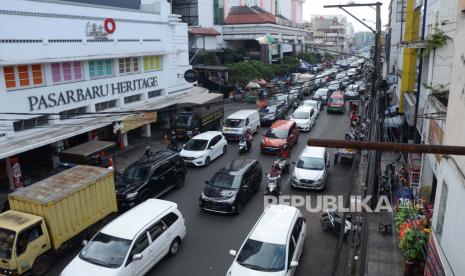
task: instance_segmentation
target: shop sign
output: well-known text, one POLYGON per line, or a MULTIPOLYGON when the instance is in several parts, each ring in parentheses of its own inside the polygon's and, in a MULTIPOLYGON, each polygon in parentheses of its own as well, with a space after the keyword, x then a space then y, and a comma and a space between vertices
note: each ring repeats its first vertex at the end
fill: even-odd
POLYGON ((23 186, 21 169, 18 158, 16 157, 10 157, 10 162, 12 174, 13 182, 16 189, 24 187, 23 186))
POLYGON ((97 23, 88 21, 86 25, 86 36, 92 37, 100 39, 105 39, 108 37, 108 33, 106 31, 103 23, 97 23))
POLYGON ((120 133, 123 134, 147 124, 153 123, 157 121, 157 112, 144 112, 146 113, 130 115, 125 118, 125 119, 121 121, 120 126, 120 133))
POLYGON ((136 79, 128 81, 124 81, 93 86, 64 91, 53 92, 38 96, 29 96, 28 99, 29 107, 30 111, 41 110, 67 105, 72 103, 76 103, 105 97, 109 95, 113 95, 122 94, 148 88, 152 88, 158 86, 157 76, 152 77, 136 79))
POLYGON ((291 44, 285 44, 287 43, 283 44, 282 45, 282 51, 283 53, 292 52, 293 50, 293 48, 291 44))
POLYGON ((185 71, 184 76, 184 78, 187 82, 192 83, 198 81, 199 74, 198 73, 198 72, 192 69, 188 69, 190 70, 185 71))

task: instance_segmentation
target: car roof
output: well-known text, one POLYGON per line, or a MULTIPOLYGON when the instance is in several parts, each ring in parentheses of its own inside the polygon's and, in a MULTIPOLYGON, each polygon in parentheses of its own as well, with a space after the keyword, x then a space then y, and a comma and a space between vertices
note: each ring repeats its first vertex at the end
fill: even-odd
POLYGON ((341 98, 343 97, 343 93, 338 91, 335 92, 334 91, 331 95, 331 98, 341 98))
POLYGON ((244 119, 242 118, 247 117, 252 114, 256 112, 257 112, 257 110, 251 109, 243 109, 245 110, 240 110, 228 116, 227 119, 244 119))
POLYGON ((150 166, 156 163, 158 163, 165 160, 179 155, 178 153, 170 150, 162 150, 151 154, 149 159, 144 156, 142 156, 140 160, 137 161, 130 165, 131 166, 137 165, 142 166, 150 166))
POLYGON ((221 134, 221 132, 217 131, 208 131, 199 134, 193 137, 192 139, 196 139, 209 140, 216 136, 221 134))
POLYGON ((318 147, 310 146, 306 146, 302 152, 301 155, 301 157, 322 157, 326 149, 325 147, 318 147))
POLYGON ((269 205, 262 215, 250 234, 249 239, 270 243, 279 244, 286 244, 287 242, 290 231, 292 231, 292 226, 291 224, 298 213, 298 209, 294 207, 286 205, 269 205))
POLYGON ((233 159, 230 163, 226 165, 222 171, 229 172, 240 172, 244 171, 254 163, 258 160, 250 158, 249 158, 235 158, 237 159, 233 159))
POLYGON ((287 129, 291 127, 295 122, 288 120, 276 120, 270 127, 270 128, 283 129, 287 129))
POLYGON ((312 106, 299 106, 294 112, 300 111, 305 112, 309 112, 314 109, 312 106))
POLYGON ((177 208, 177 204, 173 202, 156 199, 148 199, 120 216, 104 227, 101 231, 102 233, 121 238, 130 240, 134 239, 137 234, 149 224, 159 219, 168 212, 177 208))
POLYGON ((318 103, 318 101, 314 100, 305 100, 301 103, 318 103))

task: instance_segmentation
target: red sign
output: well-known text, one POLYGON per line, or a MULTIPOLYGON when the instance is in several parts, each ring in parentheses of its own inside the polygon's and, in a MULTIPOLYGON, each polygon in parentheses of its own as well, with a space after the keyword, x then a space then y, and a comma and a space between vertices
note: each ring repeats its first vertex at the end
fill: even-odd
POLYGON ((425 267, 424 276, 446 276, 443 266, 434 241, 433 232, 430 236, 428 248, 428 254, 425 267))

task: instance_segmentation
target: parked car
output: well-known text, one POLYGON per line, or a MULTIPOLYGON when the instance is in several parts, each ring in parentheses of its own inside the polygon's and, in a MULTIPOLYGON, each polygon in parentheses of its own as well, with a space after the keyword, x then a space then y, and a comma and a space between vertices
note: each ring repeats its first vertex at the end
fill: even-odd
POLYGON ((281 119, 285 119, 286 114, 285 105, 284 103, 280 105, 274 105, 268 106, 259 110, 260 119, 261 125, 270 125, 276 120, 281 119))
POLYGON ((60 276, 92 275, 109 276, 144 275, 155 265, 166 256, 174 256, 179 252, 182 240, 186 233, 185 221, 176 204, 168 201, 155 199, 149 199, 115 219, 99 231, 89 242, 85 242, 85 246, 81 251, 67 266, 60 276))
POLYGON ((315 124, 316 118, 316 112, 315 112, 313 107, 308 106, 306 107, 300 107, 295 110, 290 117, 290 120, 295 121, 297 126, 299 130, 304 131, 310 131, 314 124, 315 124))
POLYGON ((279 120, 272 124, 270 128, 265 132, 261 141, 260 149, 263 154, 263 152, 272 153, 278 153, 285 142, 290 148, 298 142, 299 132, 296 125, 295 121, 283 120, 279 120))
POLYGON ((314 147, 306 146, 299 157, 300 158, 295 162, 295 166, 293 174, 291 178, 291 186, 297 188, 301 188, 317 190, 321 190, 325 189, 327 183, 328 175, 328 169, 330 165, 329 156, 326 148, 320 147, 314 147))
POLYGON ((220 213, 234 213, 238 214, 242 211, 242 207, 251 196, 260 190, 260 187, 262 179, 262 168, 258 161, 254 159, 238 158, 233 160, 221 170, 216 173, 209 181, 205 181, 206 185, 199 199, 199 207, 203 210, 220 213))
POLYGON ((285 205, 269 205, 257 222, 245 240, 238 252, 230 249, 229 253, 235 258, 226 275, 231 276, 257 275, 264 276, 268 275, 279 276, 293 276, 299 264, 298 262, 303 251, 306 233, 306 224, 305 219, 297 208, 285 205))
POLYGON ((344 93, 340 92, 333 92, 331 96, 328 101, 327 107, 327 111, 328 113, 333 112, 338 112, 343 114, 345 111, 345 104, 344 93))
POLYGON ((224 136, 220 132, 216 131, 209 131, 200 134, 194 137, 187 142, 184 146, 180 153, 181 157, 183 158, 187 165, 200 166, 208 166, 210 162, 221 156, 225 154, 227 150, 227 142, 224 136))
POLYGON ((312 98, 314 100, 322 102, 324 104, 326 104, 327 100, 329 97, 332 91, 331 89, 327 88, 319 88, 315 93, 312 98))
POLYGON ((246 131, 248 127, 255 133, 259 132, 260 124, 260 116, 257 110, 249 109, 247 110, 240 110, 228 116, 224 123, 223 130, 223 135, 229 140, 239 140, 240 136, 242 136, 246 131))
POLYGON ((321 102, 320 101, 312 100, 304 100, 301 105, 302 107, 306 107, 308 106, 313 107, 316 114, 316 117, 318 117, 323 106, 321 102))
POLYGON ((179 154, 173 151, 167 150, 156 152, 148 157, 143 157, 139 160, 126 168, 116 185, 116 193, 119 209, 128 209, 152 197, 161 195, 167 192, 173 188, 179 188, 183 186, 187 171, 185 163, 179 154))

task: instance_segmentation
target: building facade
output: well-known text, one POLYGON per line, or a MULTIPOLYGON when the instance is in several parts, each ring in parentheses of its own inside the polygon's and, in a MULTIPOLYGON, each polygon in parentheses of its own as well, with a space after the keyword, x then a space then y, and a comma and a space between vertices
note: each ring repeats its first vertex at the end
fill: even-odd
POLYGON ((313 39, 310 45, 320 48, 338 52, 350 52, 350 47, 354 44, 353 35, 354 33, 352 24, 348 22, 346 17, 337 15, 327 15, 323 16, 317 15, 312 15, 311 20, 311 24, 308 25, 308 29, 312 32, 313 39))
POLYGON ((1 189, 13 189, 11 160, 18 160, 23 167, 22 174, 23 178, 44 160, 44 167, 53 167, 55 161, 53 155, 65 148, 87 140, 91 132, 97 133, 100 139, 115 140, 112 123, 121 121, 121 146, 127 146, 131 133, 151 136, 150 124, 161 120, 161 114, 156 112, 132 114, 133 110, 157 110, 173 103, 175 97, 192 94, 195 89, 183 79, 184 72, 190 68, 188 54, 187 24, 181 22, 179 16, 170 13, 170 4, 165 1, 143 0, 137 8, 87 4, 91 1, 3 0, 0 15, 0 25, 15 28, 4 28, 0 34, 0 171, 1 189))

